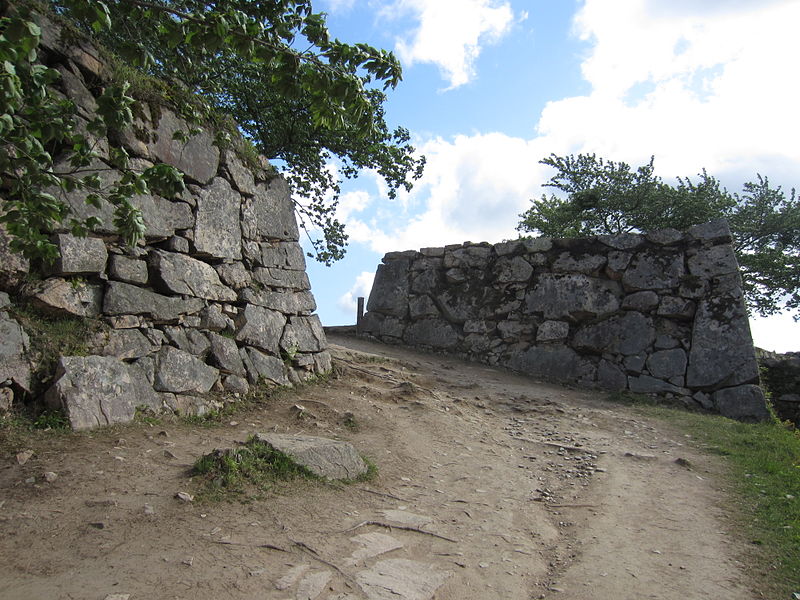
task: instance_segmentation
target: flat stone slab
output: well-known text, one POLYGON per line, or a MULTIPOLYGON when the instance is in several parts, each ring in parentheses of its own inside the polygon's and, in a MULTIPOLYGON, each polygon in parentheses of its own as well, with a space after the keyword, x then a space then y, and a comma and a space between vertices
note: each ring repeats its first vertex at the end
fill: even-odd
POLYGON ((432 565, 406 559, 387 559, 376 563, 371 569, 359 572, 356 576, 356 580, 369 600, 431 600, 439 588, 452 576, 452 572, 435 570, 432 565))
POLYGON ((256 439, 291 457, 296 463, 307 468, 316 475, 332 479, 354 479, 366 473, 369 468, 352 445, 347 442, 312 436, 270 433, 257 433, 256 439))
POLYGON ((378 532, 371 532, 355 536, 349 539, 362 547, 353 552, 346 564, 350 565, 354 565, 361 561, 381 555, 403 547, 403 543, 389 535, 378 532))

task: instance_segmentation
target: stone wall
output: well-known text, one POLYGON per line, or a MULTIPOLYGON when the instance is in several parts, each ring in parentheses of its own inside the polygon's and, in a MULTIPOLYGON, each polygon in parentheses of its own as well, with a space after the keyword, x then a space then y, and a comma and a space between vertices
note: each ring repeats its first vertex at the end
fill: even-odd
MULTIPOLYGON (((213 131, 204 128, 184 142, 175 140, 175 132, 193 128, 168 108, 138 105, 136 126, 95 141, 98 155, 91 167, 105 183, 121 177, 107 162, 110 148, 124 147, 138 169, 165 162, 184 172, 188 190, 177 200, 151 195, 137 195, 132 202, 142 211, 146 228, 145 241, 131 250, 121 243, 113 225, 113 207, 105 200, 98 209, 85 204, 85 192, 60 194, 78 217, 98 216, 102 223, 90 237, 76 238, 65 230, 52 233, 61 259, 43 269, 8 251, 9 236, 0 228, 0 410, 41 393, 48 406, 63 409, 75 430, 131 420, 138 407, 196 415, 248 391, 253 384, 288 385, 330 370, 331 364, 307 274, 288 186, 264 160, 258 169, 248 168, 233 151, 219 147, 213 131), (88 355, 61 357, 50 387, 37 390, 34 374, 39 357, 33 355, 28 334, 14 316, 17 305, 30 304, 43 314, 77 316, 102 323, 88 343, 88 355), (212 400, 207 393, 228 392, 212 400)), ((86 120, 94 115, 108 70, 91 44, 74 42, 63 50, 57 26, 43 22, 46 63, 62 73, 56 92, 72 100, 86 120)))
POLYGON ((643 235, 627 234, 579 239, 527 239, 494 244, 474 243, 387 254, 378 268, 361 330, 386 342, 458 354, 480 362, 502 366, 541 379, 606 389, 667 395, 689 404, 742 420, 761 420, 768 416, 741 291, 741 281, 726 222, 714 221, 683 232, 668 230, 643 235))
POLYGON ((762 380, 765 387, 771 394, 771 402, 779 419, 791 421, 796 426, 800 427, 800 352, 791 352, 783 354, 775 353, 757 349, 757 354, 762 374, 762 380))

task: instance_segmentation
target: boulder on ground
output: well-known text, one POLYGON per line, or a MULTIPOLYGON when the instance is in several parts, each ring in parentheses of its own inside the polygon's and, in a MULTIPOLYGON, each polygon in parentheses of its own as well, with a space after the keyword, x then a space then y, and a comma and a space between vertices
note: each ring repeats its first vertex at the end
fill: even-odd
POLYGON ((257 433, 256 439, 287 455, 298 464, 305 467, 318 476, 333 479, 354 479, 367 473, 368 469, 367 465, 352 445, 347 442, 312 436, 270 433, 257 433))

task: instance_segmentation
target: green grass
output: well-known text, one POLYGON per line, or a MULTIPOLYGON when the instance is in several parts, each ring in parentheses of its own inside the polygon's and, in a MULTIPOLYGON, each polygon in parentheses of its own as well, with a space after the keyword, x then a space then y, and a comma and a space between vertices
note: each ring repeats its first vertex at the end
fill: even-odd
MULTIPOLYGON (((740 533, 749 544, 752 552, 742 561, 751 566, 756 586, 765 598, 793 598, 792 594, 800 591, 800 432, 789 425, 776 420, 758 424, 746 424, 719 416, 695 413, 662 407, 639 405, 635 408, 644 414, 664 419, 674 424, 691 436, 695 444, 708 453, 721 456, 727 467, 727 476, 733 493, 730 509, 740 533)), ((637 403, 637 398, 629 397, 622 400, 637 403)))
POLYGON ((252 437, 241 447, 236 449, 216 450, 199 458, 192 467, 192 475, 200 478, 202 487, 197 496, 198 500, 214 501, 239 499, 245 501, 262 497, 264 493, 276 489, 276 484, 294 479, 319 480, 320 478, 304 467, 296 463, 285 454, 276 450, 267 444, 252 437))

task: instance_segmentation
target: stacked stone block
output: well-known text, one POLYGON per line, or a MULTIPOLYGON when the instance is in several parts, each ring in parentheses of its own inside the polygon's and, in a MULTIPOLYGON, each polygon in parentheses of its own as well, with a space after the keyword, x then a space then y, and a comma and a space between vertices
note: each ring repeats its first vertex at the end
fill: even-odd
MULTIPOLYGON (((99 319, 107 326, 92 342, 89 356, 62 357, 52 385, 43 396, 51 407, 64 409, 75 430, 131 420, 138 406, 187 414, 200 414, 217 404, 204 395, 214 391, 244 394, 257 382, 286 386, 328 371, 332 366, 307 275, 288 184, 263 161, 258 168, 248 168, 232 150, 217 146, 213 132, 205 127, 182 142, 175 132, 188 132, 194 128, 168 108, 139 104, 135 126, 95 141, 99 153, 92 166, 104 183, 122 177, 107 161, 109 148, 122 147, 130 154, 133 168, 142 169, 163 162, 183 171, 188 190, 179 198, 167 199, 153 194, 136 196, 131 200, 142 212, 146 228, 144 244, 128 249, 120 241, 113 223, 113 205, 103 200, 98 208, 85 203, 85 191, 57 192, 79 218, 97 217, 101 223, 89 238, 76 238, 65 230, 52 234, 61 258, 44 269, 44 279, 35 283, 25 282, 32 265, 8 249, 9 236, 0 228, 0 330, 0 409, 32 393, 31 376, 33 366, 28 337, 7 309, 14 299, 25 297, 46 312, 99 319)), ((62 45, 57 26, 42 20, 47 63, 58 68, 62 76, 57 92, 72 100, 86 119, 93 117, 108 70, 88 43, 62 45)))
POLYGON ((743 300, 740 277, 727 223, 720 220, 690 228, 686 233, 668 229, 646 235, 626 234, 579 239, 525 239, 492 245, 471 243, 387 254, 379 265, 361 329, 384 341, 457 354, 492 365, 504 366, 536 378, 607 389, 666 395, 737 419, 758 420, 768 417, 764 397, 758 383, 758 370, 743 300))

